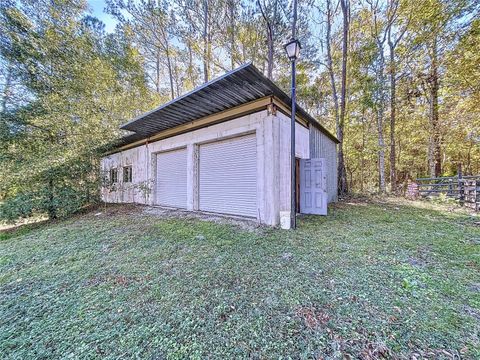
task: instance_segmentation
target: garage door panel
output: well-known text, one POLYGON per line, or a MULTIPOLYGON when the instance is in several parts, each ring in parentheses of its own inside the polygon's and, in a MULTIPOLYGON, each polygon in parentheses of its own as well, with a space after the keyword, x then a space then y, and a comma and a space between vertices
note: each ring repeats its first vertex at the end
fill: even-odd
POLYGON ((185 148, 177 150, 157 154, 157 171, 156 196, 157 204, 160 205, 170 206, 180 208, 187 208, 187 152, 185 148))
POLYGON ((257 216, 257 184, 256 161, 256 139, 255 134, 213 143, 201 145, 199 159, 200 163, 199 170, 199 204, 200 210, 222 213, 255 217, 257 216))

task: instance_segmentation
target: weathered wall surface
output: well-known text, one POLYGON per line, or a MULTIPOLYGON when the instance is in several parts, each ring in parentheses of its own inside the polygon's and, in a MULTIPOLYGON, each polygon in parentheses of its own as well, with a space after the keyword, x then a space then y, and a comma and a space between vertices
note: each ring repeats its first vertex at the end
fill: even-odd
MULTIPOLYGON (((106 174, 110 169, 115 167, 119 169, 118 177, 119 181, 112 191, 102 188, 102 196, 108 202, 134 202, 155 205, 156 155, 161 152, 187 147, 188 157, 187 166, 188 178, 187 201, 187 210, 198 210, 198 193, 196 177, 198 170, 198 144, 254 133, 256 134, 257 150, 257 203, 258 213, 257 220, 262 223, 276 226, 279 222, 279 211, 290 211, 290 119, 278 111, 275 115, 271 115, 265 110, 253 114, 172 137, 110 155, 102 159, 102 169, 106 174), (132 165, 133 173, 133 180, 131 184, 123 184, 122 166, 132 165)), ((309 146, 309 130, 297 123, 296 128, 296 156, 300 158, 308 158, 310 153, 309 146)))
MULTIPOLYGON (((285 211, 289 212, 291 208, 291 162, 290 158, 291 118, 281 113, 277 113, 277 117, 276 121, 279 126, 277 138, 279 139, 279 158, 278 162, 279 172, 279 179, 278 183, 280 196, 279 199, 279 211, 285 211)), ((295 157, 303 159, 308 159, 310 155, 309 133, 309 129, 296 122, 295 133, 295 157)))
POLYGON ((148 177, 149 162, 145 145, 113 154, 103 158, 101 162, 101 170, 104 176, 109 176, 109 170, 113 168, 117 168, 119 182, 110 188, 102 188, 102 199, 114 203, 149 203, 149 193, 142 190, 148 177), (132 165, 133 179, 132 183, 123 183, 123 167, 132 165))
POLYGON ((337 157, 337 148, 336 143, 329 138, 314 126, 310 126, 310 158, 326 158, 327 176, 327 184, 328 202, 334 202, 338 200, 338 180, 337 157))

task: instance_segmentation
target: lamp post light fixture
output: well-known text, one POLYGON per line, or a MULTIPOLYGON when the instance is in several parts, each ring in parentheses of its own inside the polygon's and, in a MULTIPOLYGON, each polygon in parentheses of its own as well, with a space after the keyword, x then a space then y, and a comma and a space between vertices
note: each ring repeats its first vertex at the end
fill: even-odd
POLYGON ((288 43, 284 45, 285 50, 289 59, 292 61, 294 61, 299 58, 300 54, 301 45, 298 39, 291 39, 288 43))
MULTIPOLYGON (((291 205, 290 224, 292 229, 296 229, 296 169, 295 146, 295 128, 296 106, 296 60, 299 58, 301 46, 299 40, 293 37, 290 42, 284 45, 285 50, 289 59, 291 62, 291 134, 291 205)), ((293 31, 293 36, 295 36, 295 31, 293 31)))

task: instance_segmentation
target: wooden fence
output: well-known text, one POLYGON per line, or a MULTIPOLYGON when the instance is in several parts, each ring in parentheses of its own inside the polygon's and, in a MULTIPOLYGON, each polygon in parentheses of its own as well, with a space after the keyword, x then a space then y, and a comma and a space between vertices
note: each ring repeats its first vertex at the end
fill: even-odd
POLYGON ((428 178, 417 178, 416 183, 418 186, 419 195, 425 197, 437 196, 441 194, 459 201, 461 205, 467 206, 472 208, 476 211, 480 211, 480 175, 476 175, 474 176, 464 176, 428 178))
POLYGON ((480 180, 478 179, 471 180, 467 179, 463 179, 463 199, 459 199, 464 205, 472 208, 476 211, 480 211, 480 180))

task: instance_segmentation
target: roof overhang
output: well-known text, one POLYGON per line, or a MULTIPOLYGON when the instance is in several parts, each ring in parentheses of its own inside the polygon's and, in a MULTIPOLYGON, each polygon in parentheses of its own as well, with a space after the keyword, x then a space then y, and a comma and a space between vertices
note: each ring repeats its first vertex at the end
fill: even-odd
MULTIPOLYGON (((218 119, 224 121, 229 119, 227 115, 220 117, 230 110, 246 104, 258 103, 263 105, 261 100, 266 99, 277 102, 285 112, 290 113, 291 98, 274 83, 266 77, 251 63, 247 63, 205 84, 150 111, 143 114, 121 126, 120 128, 134 133, 121 139, 119 146, 141 142, 141 140, 150 141, 158 134, 170 132, 168 130, 178 128, 184 128, 186 124, 192 124, 201 119, 207 119, 217 115, 218 119)), ((318 128, 327 136, 335 142, 340 142, 316 120, 305 111, 297 105, 297 115, 318 128)))

